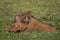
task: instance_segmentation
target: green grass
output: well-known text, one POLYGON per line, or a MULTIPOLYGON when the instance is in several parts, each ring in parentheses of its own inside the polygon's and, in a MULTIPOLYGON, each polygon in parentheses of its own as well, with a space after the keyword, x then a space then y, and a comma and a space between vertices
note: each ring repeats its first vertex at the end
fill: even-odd
POLYGON ((0 40, 60 40, 60 0, 0 0, 0 40), (10 33, 5 30, 5 27, 3 23, 6 21, 7 21, 10 26, 12 25, 12 21, 14 16, 16 16, 16 14, 18 14, 21 9, 23 12, 26 12, 30 10, 32 11, 32 15, 41 20, 45 22, 53 25, 58 29, 57 32, 42 32, 38 31, 26 32, 16 33, 12 32, 10 33))

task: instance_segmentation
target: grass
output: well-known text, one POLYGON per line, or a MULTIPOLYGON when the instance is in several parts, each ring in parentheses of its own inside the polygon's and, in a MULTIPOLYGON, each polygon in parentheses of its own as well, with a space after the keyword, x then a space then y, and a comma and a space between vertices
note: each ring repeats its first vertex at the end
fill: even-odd
POLYGON ((0 0, 0 40, 60 40, 60 0, 0 0), (32 11, 32 15, 41 20, 45 22, 53 25, 58 29, 57 32, 46 32, 36 31, 28 32, 16 33, 12 32, 10 33, 5 30, 5 27, 3 23, 6 21, 7 21, 10 26, 12 25, 12 21, 14 16, 16 16, 19 12, 21 10, 24 12, 26 12, 30 10, 32 11))

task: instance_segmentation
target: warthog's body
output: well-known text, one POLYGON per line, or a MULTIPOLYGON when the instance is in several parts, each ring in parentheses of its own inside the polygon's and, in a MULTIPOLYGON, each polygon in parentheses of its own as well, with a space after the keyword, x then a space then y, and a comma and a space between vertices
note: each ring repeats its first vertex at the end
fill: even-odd
POLYGON ((20 14, 17 16, 16 16, 14 24, 12 27, 8 28, 8 31, 16 31, 20 30, 21 32, 25 31, 23 32, 28 31, 40 30, 46 32, 55 32, 56 30, 56 28, 51 25, 48 24, 38 20, 37 18, 33 17, 32 16, 30 13, 30 11, 24 14, 20 14))
POLYGON ((30 31, 35 30, 39 30, 47 32, 55 32, 56 30, 56 28, 51 25, 47 23, 45 23, 41 21, 40 21, 37 19, 33 17, 32 16, 30 23, 28 24, 28 28, 24 31, 30 31))

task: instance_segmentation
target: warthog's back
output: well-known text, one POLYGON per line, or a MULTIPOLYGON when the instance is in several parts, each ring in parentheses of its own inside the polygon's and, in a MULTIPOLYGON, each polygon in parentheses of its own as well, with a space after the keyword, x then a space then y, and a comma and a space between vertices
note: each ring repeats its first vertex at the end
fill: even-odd
POLYGON ((27 32, 28 31, 35 30, 39 30, 49 32, 51 31, 52 32, 56 31, 56 28, 51 25, 48 24, 38 20, 38 19, 32 17, 29 25, 28 26, 27 32))

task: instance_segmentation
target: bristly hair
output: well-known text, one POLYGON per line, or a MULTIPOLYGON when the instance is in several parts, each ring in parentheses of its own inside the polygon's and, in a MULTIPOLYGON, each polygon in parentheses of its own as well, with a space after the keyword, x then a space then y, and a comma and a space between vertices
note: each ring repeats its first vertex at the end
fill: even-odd
POLYGON ((53 25, 46 23, 37 18, 33 16, 30 16, 33 18, 39 21, 44 24, 49 24, 47 25, 53 26, 53 25))

